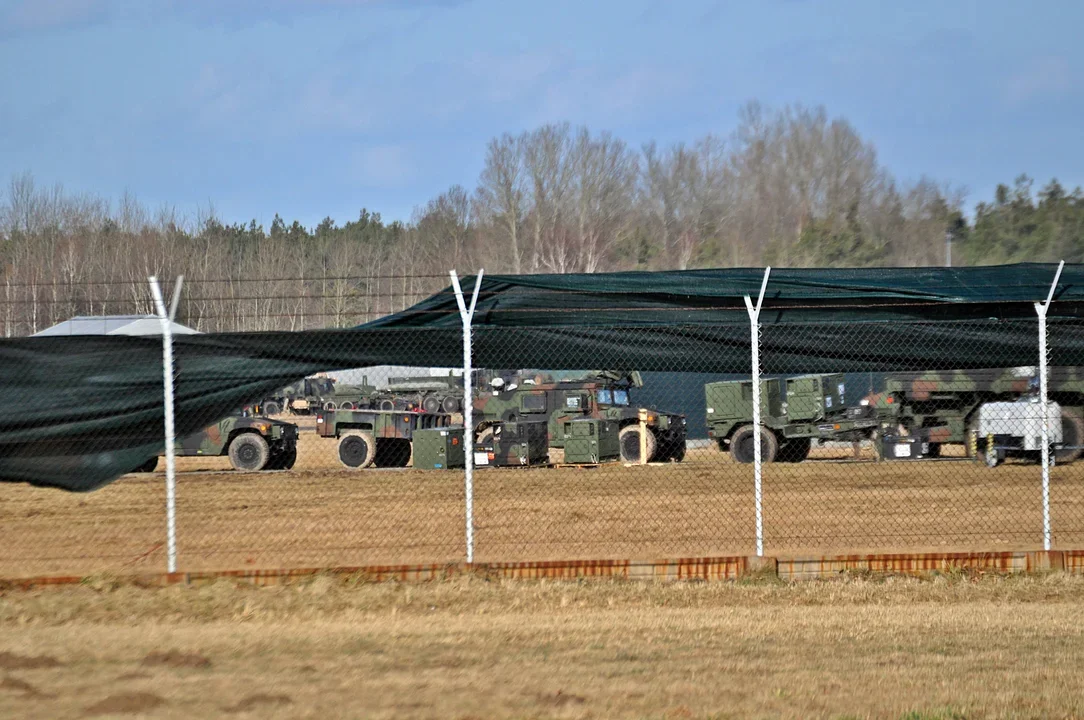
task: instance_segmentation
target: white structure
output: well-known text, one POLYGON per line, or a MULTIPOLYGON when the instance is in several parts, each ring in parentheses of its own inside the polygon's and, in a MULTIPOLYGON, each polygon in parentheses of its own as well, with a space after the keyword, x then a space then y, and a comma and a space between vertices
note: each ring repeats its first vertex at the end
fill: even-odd
MULTIPOLYGON (((141 336, 162 334, 162 326, 159 317, 155 315, 112 315, 108 316, 77 316, 34 334, 33 337, 46 337, 88 335, 130 335, 141 336)), ((171 334, 200 334, 199 331, 171 321, 171 334)))

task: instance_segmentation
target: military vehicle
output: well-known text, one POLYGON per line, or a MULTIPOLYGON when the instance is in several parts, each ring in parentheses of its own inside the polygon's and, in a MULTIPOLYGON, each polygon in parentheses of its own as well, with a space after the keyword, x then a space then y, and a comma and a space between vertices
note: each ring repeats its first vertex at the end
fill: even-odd
MULTIPOLYGON (((565 442, 565 421, 588 417, 614 420, 618 423, 621 458, 626 462, 640 462, 639 409, 631 404, 630 389, 643 386, 638 372, 592 371, 585 376, 578 378, 564 378, 519 372, 510 375, 493 377, 487 390, 480 389, 473 401, 474 419, 477 441, 484 444, 490 439, 494 423, 541 420, 547 421, 550 447, 564 448, 565 442)), ((646 442, 648 461, 683 461, 686 450, 686 418, 682 415, 645 408, 648 432, 646 442)))
MULTIPOLYGON (((843 374, 822 374, 783 378, 769 378, 760 380, 761 424, 761 454, 763 462, 800 462, 807 459, 813 440, 858 441, 870 438, 878 427, 873 410, 867 407, 846 407, 847 395, 843 374)), ((729 451, 736 462, 747 463, 754 462, 753 380, 736 380, 705 384, 706 414, 709 437, 713 439, 721 451, 729 451)))
POLYGON ((348 385, 339 383, 334 379, 321 374, 306 378, 286 387, 264 399, 257 407, 263 415, 276 415, 286 412, 303 415, 312 414, 316 409, 352 409, 363 406, 361 401, 377 390, 367 384, 367 379, 360 385, 348 385))
POLYGON ((428 413, 455 413, 461 411, 463 406, 463 388, 461 380, 451 374, 447 376, 401 377, 389 378, 387 387, 366 396, 361 407, 385 410, 415 410, 428 413))
MULTIPOLYGON (((174 451, 176 456, 228 456, 233 467, 241 471, 254 471, 292 468, 296 462, 298 430, 296 425, 263 417, 233 415, 225 418, 203 430, 176 441, 174 451)), ((135 471, 140 472, 152 472, 157 466, 158 458, 154 457, 135 471)))
POLYGON ((413 433, 418 430, 451 427, 451 416, 447 414, 433 414, 410 411, 352 410, 318 410, 316 428, 318 436, 339 439, 338 454, 341 463, 348 468, 366 468, 373 465, 380 467, 406 467, 410 459, 413 433))
MULTIPOLYGON (((944 444, 961 444, 981 457, 985 450, 986 437, 980 437, 972 451, 969 434, 977 433, 981 407, 988 403, 1009 402, 1038 397, 1039 381, 1036 367, 1014 368, 892 373, 886 377, 884 391, 867 396, 862 403, 874 410, 882 432, 907 436, 921 430, 928 438, 932 457, 936 457, 944 444)), ((1070 462, 1080 458, 1084 450, 1084 367, 1050 367, 1048 381, 1048 399, 1059 405, 1061 441, 1055 452, 1056 462, 1070 462)))

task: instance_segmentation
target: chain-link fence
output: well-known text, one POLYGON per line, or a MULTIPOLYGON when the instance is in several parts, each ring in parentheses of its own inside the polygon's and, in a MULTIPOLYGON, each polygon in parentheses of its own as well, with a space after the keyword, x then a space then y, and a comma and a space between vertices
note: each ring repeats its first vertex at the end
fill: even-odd
MULTIPOLYGON (((1038 549, 1078 547, 1084 534, 1084 376, 1084 321, 1050 318, 1045 358, 1040 354, 1040 318, 965 318, 858 323, 804 316, 800 323, 772 317, 772 307, 715 307, 708 322, 692 311, 675 311, 673 323, 642 326, 609 308, 564 297, 562 312, 595 313, 592 323, 548 319, 546 327, 475 320, 465 348, 473 362, 436 368, 406 361, 447 351, 449 328, 388 331, 402 366, 372 366, 366 336, 335 335, 334 362, 296 382, 268 391, 223 419, 175 440, 174 516, 168 514, 166 462, 160 458, 93 493, 72 494, 15 484, 0 484, 0 577, 166 570, 171 546, 166 527, 175 527, 175 568, 184 571, 509 561, 1038 549), (802 360, 827 338, 840 345, 837 360, 821 368, 802 360), (1034 364, 1021 367, 1004 348, 1026 342, 1034 345, 1034 364), (899 345, 919 334, 926 344, 911 354, 899 345)), ((332 336, 303 332, 282 358, 312 368, 332 336)), ((177 361, 179 428, 192 392, 183 353, 177 361)))

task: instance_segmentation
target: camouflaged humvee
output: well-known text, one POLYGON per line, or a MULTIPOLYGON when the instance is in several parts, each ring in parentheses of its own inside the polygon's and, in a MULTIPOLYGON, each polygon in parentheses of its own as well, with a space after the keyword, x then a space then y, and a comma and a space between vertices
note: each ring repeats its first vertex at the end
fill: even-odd
MULTIPOLYGON (((497 376, 491 380, 488 388, 480 387, 473 401, 474 422, 477 441, 484 444, 493 425, 499 422, 544 421, 548 423, 549 443, 551 447, 563 448, 565 443, 564 430, 566 421, 582 418, 597 418, 614 420, 618 422, 621 459, 626 462, 640 462, 639 408, 633 405, 630 396, 631 388, 643 386, 638 372, 592 371, 589 375, 578 379, 559 379, 543 374, 516 373, 507 378, 497 376)), ((648 461, 683 461, 686 451, 686 419, 684 415, 660 411, 646 408, 648 433, 646 440, 648 461)))
MULTIPOLYGON (((884 391, 867 396, 863 403, 873 408, 883 433, 906 435, 921 432, 929 439, 932 457, 939 455, 941 444, 962 444, 969 453, 984 453, 985 438, 978 438, 975 449, 971 447, 970 434, 977 430, 980 408, 986 403, 1015 401, 1031 397, 1037 401, 1039 390, 1038 367, 1019 367, 1015 368, 892 373, 886 377, 884 391)), ((1048 381, 1048 399, 1061 408, 1061 443, 1055 450, 1055 461, 1061 463, 1077 460, 1084 452, 1084 367, 1050 367, 1048 381)))
MULTIPOLYGON (((175 456, 228 456, 233 467, 241 471, 254 471, 292 468, 296 461, 298 430, 296 425, 263 417, 234 415, 225 418, 203 430, 175 441, 175 456)), ((156 468, 158 460, 156 456, 135 471, 140 472, 151 472, 156 468)))

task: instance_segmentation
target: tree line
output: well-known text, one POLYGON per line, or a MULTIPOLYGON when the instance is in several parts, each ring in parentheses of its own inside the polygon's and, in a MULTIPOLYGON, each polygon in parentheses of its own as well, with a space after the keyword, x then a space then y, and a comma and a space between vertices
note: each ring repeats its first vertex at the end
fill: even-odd
POLYGON ((742 109, 733 132, 662 146, 652 141, 635 148, 611 134, 558 123, 490 140, 476 188, 454 186, 417 208, 408 222, 388 222, 365 208, 356 219, 340 224, 328 217, 311 229, 276 215, 270 225, 224 222, 211 210, 183 219, 170 209, 151 211, 127 194, 117 202, 38 186, 30 174, 16 176, 0 197, 0 263, 4 273, 0 317, 4 336, 28 335, 72 316, 153 312, 146 276, 187 278, 179 320, 200 330, 291 330, 354 325, 401 309, 447 285, 447 270, 485 268, 488 273, 554 273, 748 266, 912 266, 945 264, 946 244, 951 241, 954 264, 982 264, 1034 260, 1084 261, 1084 194, 1051 181, 1036 192, 1031 179, 1022 175, 965 216, 961 189, 925 178, 909 183, 898 181, 877 159, 876 149, 843 118, 831 118, 822 108, 791 107, 771 111, 753 102, 742 109))

